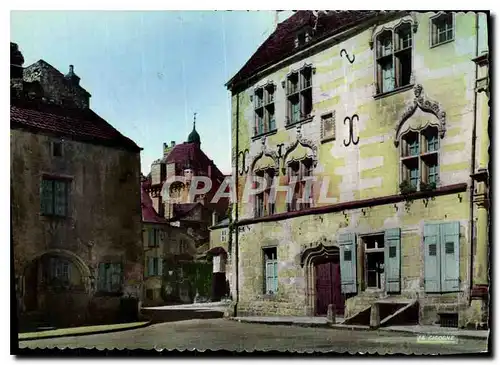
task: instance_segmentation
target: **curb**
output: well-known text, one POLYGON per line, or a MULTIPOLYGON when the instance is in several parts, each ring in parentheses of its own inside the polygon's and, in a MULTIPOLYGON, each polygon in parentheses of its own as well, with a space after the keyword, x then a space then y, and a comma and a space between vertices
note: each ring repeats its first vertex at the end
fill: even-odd
POLYGON ((257 321, 232 318, 226 318, 224 319, 245 323, 250 323, 270 325, 276 325, 318 328, 327 328, 347 330, 366 331, 375 331, 379 330, 384 332, 403 333, 418 335, 435 336, 455 336, 458 338, 487 340, 489 336, 469 334, 451 333, 442 333, 418 332, 401 329, 389 329, 382 327, 376 329, 372 329, 367 326, 345 325, 326 323, 303 323, 291 321, 282 321, 278 322, 274 321, 257 321))
POLYGON ((109 333, 118 332, 143 328, 147 327, 155 323, 151 322, 153 321, 149 321, 143 324, 131 327, 119 328, 109 329, 105 329, 96 331, 76 333, 72 334, 66 334, 52 335, 36 337, 29 337, 21 339, 18 336, 18 342, 28 341, 41 340, 57 338, 68 337, 76 337, 89 335, 109 333))

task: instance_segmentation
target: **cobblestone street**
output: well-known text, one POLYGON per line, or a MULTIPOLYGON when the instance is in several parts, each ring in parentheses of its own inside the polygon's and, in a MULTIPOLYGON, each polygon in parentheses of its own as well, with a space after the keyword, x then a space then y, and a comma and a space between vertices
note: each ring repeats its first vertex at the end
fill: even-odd
POLYGON ((50 348, 57 347, 111 349, 115 348, 122 349, 169 349, 228 350, 232 351, 255 350, 267 351, 272 350, 285 351, 289 350, 302 352, 307 351, 322 351, 376 353, 382 354, 393 353, 437 354, 472 353, 487 351, 487 341, 478 339, 459 339, 457 344, 417 344, 417 335, 377 331, 357 331, 321 328, 310 328, 243 323, 224 319, 208 319, 203 320, 192 320, 158 324, 139 329, 113 333, 20 342, 20 348, 50 348))

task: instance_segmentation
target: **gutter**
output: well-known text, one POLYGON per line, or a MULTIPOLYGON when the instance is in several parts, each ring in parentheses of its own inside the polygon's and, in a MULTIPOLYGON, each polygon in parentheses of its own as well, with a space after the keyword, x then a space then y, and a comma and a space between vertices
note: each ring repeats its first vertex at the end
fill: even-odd
MULTIPOLYGON (((474 201, 475 181, 474 177, 475 171, 476 145, 477 105, 477 92, 474 87, 473 117, 472 140, 471 163, 470 176, 471 174, 470 191, 470 213, 469 230, 470 254, 469 271, 470 269, 469 286, 469 296, 468 300, 470 305, 472 301, 472 292, 474 281, 474 244, 475 246, 474 237, 474 201)), ((475 58, 479 57, 479 14, 476 13, 475 25, 476 33, 476 43, 475 58)), ((478 66, 475 62, 475 72, 474 85, 478 77, 478 66)))
MULTIPOLYGON (((234 203, 233 208, 235 208, 235 220, 233 221, 237 224, 232 226, 236 228, 235 240, 234 244, 235 252, 235 271, 236 281, 235 285, 236 297, 236 301, 234 307, 234 316, 237 317, 237 309, 239 302, 239 253, 238 236, 239 230, 237 226, 239 214, 238 216, 238 181, 235 181, 235 186, 236 198, 234 203)), ((236 95, 236 132, 235 161, 235 179, 237 179, 238 173, 238 164, 239 160, 238 156, 239 148, 239 92, 236 95)), ((232 232, 229 233, 232 234, 232 232)))
POLYGON ((249 82, 253 79, 260 78, 264 75, 272 72, 283 67, 287 64, 315 52, 319 48, 324 47, 325 49, 332 46, 335 43, 351 36, 351 35, 371 26, 376 25, 380 22, 387 19, 395 18, 402 15, 407 15, 408 11, 388 11, 388 13, 382 15, 376 14, 372 17, 364 21, 357 25, 347 29, 339 33, 329 36, 325 39, 319 41, 300 51, 289 56, 282 60, 268 66, 260 71, 255 72, 252 76, 246 78, 239 81, 234 84, 232 82, 237 75, 233 76, 225 85, 229 90, 234 89, 238 86, 249 82))

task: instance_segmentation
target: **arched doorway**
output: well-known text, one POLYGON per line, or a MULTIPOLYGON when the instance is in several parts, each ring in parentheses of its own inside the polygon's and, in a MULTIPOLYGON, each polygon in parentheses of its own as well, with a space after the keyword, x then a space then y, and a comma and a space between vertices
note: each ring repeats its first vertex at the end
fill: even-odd
POLYGON ((328 305, 335 304, 335 314, 343 316, 345 304, 345 299, 341 292, 341 284, 339 254, 339 250, 338 246, 330 245, 324 245, 321 243, 314 247, 304 250, 301 256, 301 266, 305 268, 306 284, 306 304, 310 315, 321 316, 327 315, 328 305))
POLYGON ((24 280, 22 300, 24 312, 28 317, 33 314, 43 317, 44 321, 57 322, 63 319, 65 313, 79 320, 84 314, 76 315, 75 310, 80 309, 85 310, 91 287, 90 279, 91 275, 90 270, 83 260, 73 253, 65 250, 49 250, 33 257, 26 264, 23 271, 24 280))

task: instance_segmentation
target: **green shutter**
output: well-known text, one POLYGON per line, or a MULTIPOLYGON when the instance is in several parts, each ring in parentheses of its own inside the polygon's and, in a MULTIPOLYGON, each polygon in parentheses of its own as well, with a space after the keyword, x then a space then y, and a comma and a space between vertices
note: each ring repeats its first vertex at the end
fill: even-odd
POLYGON ((49 215, 54 213, 53 204, 53 181, 49 180, 42 179, 41 182, 40 188, 40 192, 41 210, 42 214, 47 214, 49 215))
POLYGON ((158 274, 159 276, 163 276, 163 258, 159 258, 158 261, 158 274))
POLYGON ((459 222, 450 222, 440 224, 441 242, 441 291, 447 292, 458 291, 459 289, 459 262, 460 258, 459 251, 459 246, 460 226, 459 222))
POLYGON ((98 291, 105 291, 106 289, 106 284, 105 286, 106 280, 106 270, 105 265, 104 263, 100 263, 98 266, 98 291))
POLYGON ((150 228, 152 229, 148 229, 148 247, 154 247, 154 229, 150 228))
POLYGON ((151 276, 155 275, 154 268, 154 259, 153 257, 149 257, 148 260, 148 270, 149 276, 151 276))
POLYGON ((278 288, 278 264, 277 260, 272 264, 274 264, 273 275, 273 292, 276 293, 278 288))
POLYGON ((356 267, 357 258, 356 243, 356 237, 354 233, 345 233, 339 235, 340 255, 341 283, 341 287, 342 293, 357 293, 356 267))
POLYGON ((122 267, 121 263, 110 264, 110 273, 111 271, 110 280, 110 291, 113 292, 120 292, 121 290, 122 274, 122 267))
POLYGON ((400 242, 401 238, 401 232, 400 228, 396 228, 392 229, 385 230, 384 241, 384 253, 385 269, 386 291, 389 293, 397 293, 401 290, 400 286, 401 256, 400 242))
POLYGON ((54 183, 54 214, 60 216, 66 216, 67 204, 67 182, 63 181, 55 180, 54 183))
POLYGON ((441 254, 440 243, 440 230, 439 224, 424 224, 424 286, 425 292, 441 292, 441 262, 440 258, 441 254))
POLYGON ((267 260, 265 264, 266 268, 266 286, 265 288, 266 294, 270 294, 270 292, 274 293, 274 261, 272 260, 267 260))

